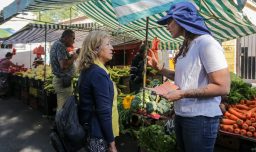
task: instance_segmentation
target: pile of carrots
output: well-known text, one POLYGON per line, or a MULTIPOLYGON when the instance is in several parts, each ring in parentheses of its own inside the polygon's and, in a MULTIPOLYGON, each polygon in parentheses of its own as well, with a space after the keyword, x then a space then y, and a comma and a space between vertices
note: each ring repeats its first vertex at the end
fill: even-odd
POLYGON ((256 100, 241 100, 238 104, 232 105, 229 106, 227 111, 225 112, 220 124, 220 128, 221 130, 237 134, 244 136, 251 137, 255 137, 256 139, 256 100))

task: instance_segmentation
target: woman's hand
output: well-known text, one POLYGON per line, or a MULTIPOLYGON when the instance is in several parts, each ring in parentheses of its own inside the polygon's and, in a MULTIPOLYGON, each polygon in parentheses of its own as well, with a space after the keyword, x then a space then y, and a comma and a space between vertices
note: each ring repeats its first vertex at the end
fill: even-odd
POLYGON ((114 141, 110 143, 109 148, 109 152, 117 152, 116 145, 115 147, 115 142, 114 141))
POLYGON ((155 56, 153 51, 151 49, 147 50, 151 53, 149 54, 152 54, 152 57, 148 56, 147 57, 148 65, 155 69, 155 70, 160 71, 163 69, 163 65, 160 65, 158 62, 158 61, 155 56))
POLYGON ((184 96, 184 91, 182 90, 173 90, 175 91, 171 91, 166 94, 160 95, 162 96, 168 100, 169 101, 173 101, 171 102, 176 101, 183 98, 184 96))

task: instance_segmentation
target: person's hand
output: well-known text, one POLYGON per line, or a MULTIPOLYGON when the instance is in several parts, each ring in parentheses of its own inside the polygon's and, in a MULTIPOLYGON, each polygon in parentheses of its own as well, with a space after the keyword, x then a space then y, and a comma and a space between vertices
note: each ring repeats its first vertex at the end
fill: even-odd
POLYGON ((148 56, 147 57, 147 61, 149 62, 147 62, 149 66, 150 66, 156 70, 158 71, 162 70, 163 66, 164 65, 160 65, 154 54, 154 53, 151 49, 147 50, 150 52, 151 55, 152 53, 152 57, 148 56))
POLYGON ((161 96, 165 98, 169 101, 176 101, 183 98, 184 94, 184 91, 182 90, 173 90, 175 91, 171 91, 166 94, 162 94, 161 96))
POLYGON ((117 152, 116 145, 115 147, 115 142, 114 141, 110 143, 109 148, 109 152, 117 152))

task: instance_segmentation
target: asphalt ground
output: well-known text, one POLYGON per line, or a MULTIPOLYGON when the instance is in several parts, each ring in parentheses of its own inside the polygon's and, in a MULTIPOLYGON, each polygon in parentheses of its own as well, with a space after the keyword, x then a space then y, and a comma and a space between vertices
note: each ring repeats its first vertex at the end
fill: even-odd
MULTIPOLYGON (((0 152, 54 152, 54 150, 50 144, 49 139, 50 130, 52 126, 53 121, 47 117, 46 117, 38 110, 33 109, 29 106, 25 104, 21 101, 15 98, 9 97, 0 98, 0 152)), ((139 152, 136 140, 132 138, 129 134, 126 134, 116 138, 116 142, 117 148, 119 152, 139 152)), ((228 150, 224 148, 220 147, 216 147, 214 152, 231 152, 234 150, 228 150)))

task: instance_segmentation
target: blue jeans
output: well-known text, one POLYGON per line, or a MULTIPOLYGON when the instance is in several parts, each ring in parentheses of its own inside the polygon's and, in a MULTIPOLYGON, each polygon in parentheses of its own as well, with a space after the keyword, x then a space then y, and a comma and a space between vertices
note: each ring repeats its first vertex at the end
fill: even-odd
POLYGON ((219 121, 220 117, 219 116, 213 117, 200 116, 192 117, 183 117, 175 115, 175 130, 178 148, 180 152, 213 152, 214 150, 214 146, 216 139, 219 127, 219 121))

